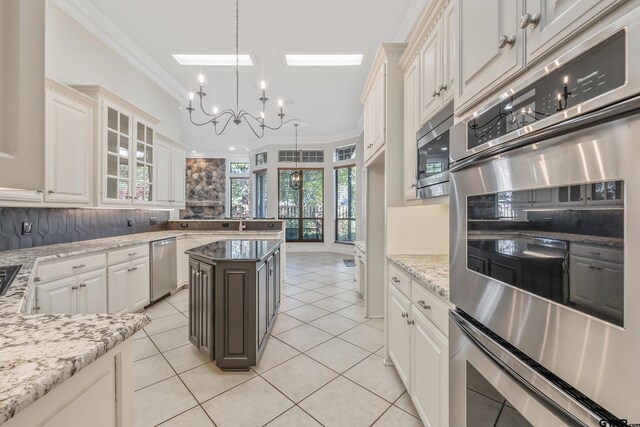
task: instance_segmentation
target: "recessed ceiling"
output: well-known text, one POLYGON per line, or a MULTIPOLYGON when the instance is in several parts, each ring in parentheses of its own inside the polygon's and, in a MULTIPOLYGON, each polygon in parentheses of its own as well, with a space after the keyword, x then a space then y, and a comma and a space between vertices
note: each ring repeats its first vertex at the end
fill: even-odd
MULTIPOLYGON (((240 52, 251 55, 254 65, 240 67, 240 107, 257 116, 260 112, 260 81, 267 81, 267 102, 266 123, 277 123, 277 99, 284 99, 285 120, 298 119, 305 122, 304 137, 328 138, 342 134, 352 136, 361 129, 362 108, 359 98, 378 45, 386 41, 403 41, 418 13, 429 0, 335 0, 313 1, 287 0, 240 0, 240 52), (362 65, 334 67, 291 67, 286 64, 285 53, 355 53, 364 53, 362 65)), ((210 126, 196 127, 190 123, 187 115, 188 93, 198 91, 198 74, 204 74, 207 111, 211 112, 214 105, 220 109, 235 108, 235 67, 181 66, 173 58, 172 54, 233 54, 235 50, 235 2, 231 0, 88 0, 96 6, 139 47, 184 88, 181 113, 181 141, 199 152, 229 151, 231 145, 241 152, 257 138, 244 126, 233 125, 221 136, 216 136, 210 126)), ((293 129, 285 127, 278 131, 268 131, 267 135, 286 140, 293 140, 293 129)))

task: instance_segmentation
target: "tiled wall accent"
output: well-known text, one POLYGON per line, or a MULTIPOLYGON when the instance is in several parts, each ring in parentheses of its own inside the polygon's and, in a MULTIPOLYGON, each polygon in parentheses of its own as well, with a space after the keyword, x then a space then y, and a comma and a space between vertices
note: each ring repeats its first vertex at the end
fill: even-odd
POLYGON ((157 211, 130 209, 124 210, 90 209, 17 208, 0 208, 0 251, 71 242, 144 232, 166 230, 169 217, 169 211, 157 211), (30 235, 22 235, 22 221, 32 221, 32 231, 30 235), (157 224, 151 226, 150 217, 156 217, 157 224), (130 228, 127 224, 127 219, 133 219, 133 224, 130 228))
POLYGON ((187 158, 186 175, 186 209, 180 211, 180 218, 187 219, 206 219, 211 218, 220 219, 225 217, 226 187, 226 163, 225 159, 187 158))

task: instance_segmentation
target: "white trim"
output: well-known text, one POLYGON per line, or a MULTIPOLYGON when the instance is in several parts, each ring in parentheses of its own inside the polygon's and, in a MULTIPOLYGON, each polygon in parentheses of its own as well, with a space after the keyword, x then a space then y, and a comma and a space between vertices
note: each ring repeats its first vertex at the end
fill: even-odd
POLYGON ((183 101, 188 91, 141 48, 136 44, 109 18, 97 7, 91 2, 84 0, 52 0, 54 4, 58 6, 65 12, 132 65, 174 98, 179 101, 183 101))
MULTIPOLYGON (((360 127, 343 132, 326 136, 316 136, 298 137, 298 144, 300 145, 329 144, 345 140, 357 138, 361 136, 364 128, 360 127)), ((248 149, 252 152, 271 145, 288 144, 295 144, 295 137, 282 135, 280 136, 271 136, 256 140, 247 144, 248 149)))

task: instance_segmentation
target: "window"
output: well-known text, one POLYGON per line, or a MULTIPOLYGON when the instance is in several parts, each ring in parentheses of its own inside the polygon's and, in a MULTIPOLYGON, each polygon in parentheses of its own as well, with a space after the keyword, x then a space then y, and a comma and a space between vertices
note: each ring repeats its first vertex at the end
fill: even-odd
POLYGON ((278 150, 278 162, 290 162, 311 163, 320 163, 324 162, 324 150, 278 150))
POLYGON ((279 219, 285 220, 285 233, 286 241, 293 242, 323 242, 324 175, 324 169, 302 169, 302 187, 298 190, 292 189, 289 184, 289 176, 296 169, 278 169, 279 198, 278 213, 279 219))
POLYGON ((357 145, 353 144, 348 146, 338 147, 335 152, 335 161, 341 161, 355 159, 356 157, 356 146, 357 145))
POLYGON ((256 166, 266 164, 267 162, 267 152, 263 152, 255 155, 255 164, 256 166))
POLYGON ((356 234, 356 167, 352 165, 351 166, 336 168, 334 172, 335 174, 335 205, 336 209, 335 216, 336 220, 335 229, 335 236, 336 242, 355 242, 356 234))
POLYGON ((249 217, 249 178, 230 178, 230 188, 231 210, 231 217, 236 218, 244 218, 249 217))
POLYGON ((267 170, 262 170, 260 171, 256 171, 254 175, 255 179, 255 218, 267 218, 267 170))
POLYGON ((231 162, 230 165, 230 174, 245 174, 249 173, 249 163, 243 162, 231 162))

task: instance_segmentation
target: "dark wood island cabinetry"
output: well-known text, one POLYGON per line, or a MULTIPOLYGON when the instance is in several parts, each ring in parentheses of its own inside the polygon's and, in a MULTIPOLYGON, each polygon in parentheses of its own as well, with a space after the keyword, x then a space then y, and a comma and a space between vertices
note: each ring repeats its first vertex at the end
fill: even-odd
POLYGON ((189 325, 189 340, 222 370, 246 370, 256 365, 263 350, 280 304, 281 272, 281 240, 223 240, 185 251, 190 256, 189 325))

